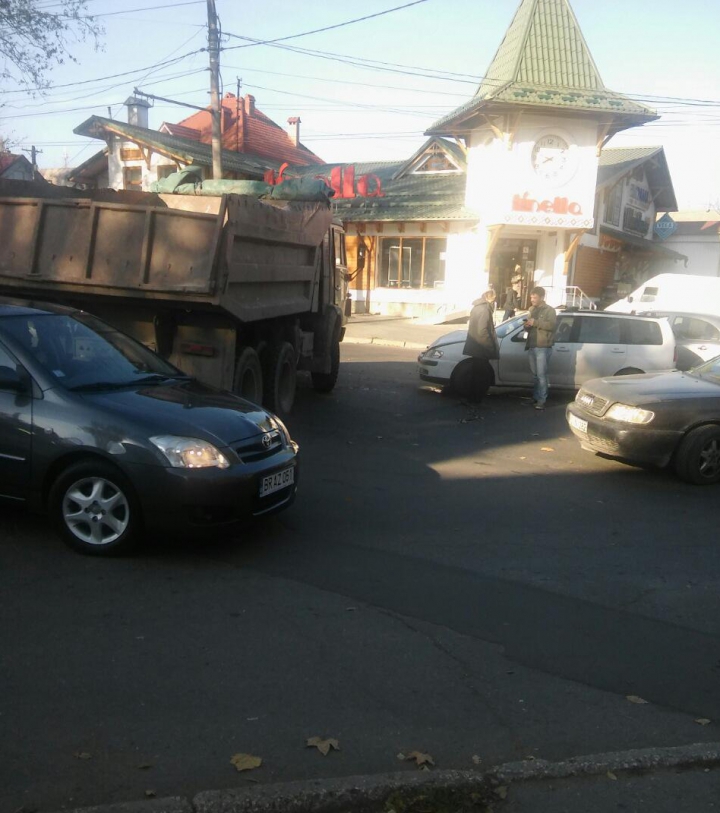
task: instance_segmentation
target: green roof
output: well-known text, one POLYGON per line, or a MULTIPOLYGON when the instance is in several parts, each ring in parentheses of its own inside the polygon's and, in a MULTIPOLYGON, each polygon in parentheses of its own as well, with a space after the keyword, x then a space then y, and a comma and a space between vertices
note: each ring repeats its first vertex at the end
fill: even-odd
MULTIPOLYGON (((172 135, 110 119, 93 116, 74 129, 74 133, 101 139, 105 138, 107 133, 112 133, 130 141, 147 146, 156 152, 186 164, 192 164, 204 166, 212 166, 212 146, 190 139, 172 135)), ((229 150, 222 150, 223 171, 250 175, 254 178, 262 179, 264 173, 268 168, 278 169, 281 162, 245 153, 239 153, 229 150)))
POLYGON ((568 0, 522 0, 513 20, 478 89, 474 98, 433 124, 427 132, 431 134, 455 133, 476 114, 500 106, 529 106, 575 112, 610 112, 618 124, 614 131, 655 119, 657 115, 651 109, 605 87, 568 0))
POLYGON ((649 146, 645 147, 628 147, 606 148, 602 150, 598 162, 597 185, 598 189, 611 186, 641 166, 644 171, 653 196, 653 202, 657 211, 673 212, 677 210, 677 202, 669 169, 663 147, 659 146, 649 146))
MULTIPOLYGON (((378 221, 434 221, 461 220, 478 221, 479 214, 465 207, 466 174, 462 172, 457 174, 439 173, 399 174, 406 165, 406 161, 354 163, 356 179, 365 174, 374 174, 381 180, 383 197, 361 197, 332 199, 332 206, 335 213, 345 222, 378 221)), ((326 164, 303 168, 293 168, 293 174, 309 174, 329 177, 333 168, 348 164, 326 164)))

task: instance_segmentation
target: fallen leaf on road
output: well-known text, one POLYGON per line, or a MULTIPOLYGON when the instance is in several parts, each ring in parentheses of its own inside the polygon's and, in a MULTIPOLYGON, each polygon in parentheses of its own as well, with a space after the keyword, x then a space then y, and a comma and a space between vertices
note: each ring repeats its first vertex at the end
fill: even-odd
POLYGON ((398 757, 406 761, 414 761, 419 768, 427 765, 436 765, 431 755, 417 751, 413 751, 405 755, 399 753, 398 757))
POLYGON ((255 769, 261 766, 262 762, 262 759, 256 756, 242 753, 238 753, 233 756, 230 761, 236 768, 238 772, 255 769))
POLYGON ((706 718, 699 718, 694 720, 697 724, 705 726, 705 725, 709 725, 711 722, 711 720, 706 718))
POLYGON ((145 792, 145 796, 149 798, 155 798, 157 794, 155 790, 146 790, 145 792))
POLYGON ((307 747, 315 747, 326 757, 331 749, 340 750, 339 743, 337 739, 330 738, 326 739, 322 739, 316 736, 307 739, 306 744, 307 747))
POLYGON ((630 702, 641 705, 642 704, 647 704, 647 701, 640 697, 635 695, 629 695, 625 698, 630 702))
POLYGON ((74 752, 73 756, 79 759, 86 760, 88 760, 92 758, 92 754, 91 754, 87 752, 74 752))
POLYGON ((617 781, 617 777, 613 772, 609 771, 606 774, 608 778, 614 781, 617 781))
POLYGON ((555 450, 554 448, 550 447, 541 447, 541 451, 546 452, 554 452, 555 450))
POLYGON ((472 760, 474 764, 479 765, 482 763, 482 759, 477 755, 473 755, 472 760))

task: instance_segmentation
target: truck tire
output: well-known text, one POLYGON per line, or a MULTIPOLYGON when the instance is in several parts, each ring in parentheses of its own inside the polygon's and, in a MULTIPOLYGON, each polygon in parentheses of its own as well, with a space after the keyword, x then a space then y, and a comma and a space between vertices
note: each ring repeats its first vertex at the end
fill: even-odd
POLYGON ((258 404, 262 403, 263 393, 263 369, 258 354, 253 347, 243 347, 236 361, 233 388, 233 392, 249 401, 258 404))
POLYGON ((263 405, 271 411, 282 417, 290 413, 294 402, 296 387, 296 361, 294 349, 290 343, 285 342, 271 344, 266 351, 264 375, 264 392, 263 405))
POLYGON ((339 374, 340 360, 340 345, 339 341, 334 341, 330 350, 331 362, 331 368, 329 373, 312 372, 311 377, 314 390, 320 393, 328 393, 332 391, 335 386, 339 374))
POLYGON ((101 460, 85 460, 72 465, 59 476, 52 486, 49 496, 49 513, 63 541, 71 548, 82 554, 98 556, 113 556, 124 555, 134 550, 140 541, 142 522, 140 505, 132 485, 115 467, 101 460))

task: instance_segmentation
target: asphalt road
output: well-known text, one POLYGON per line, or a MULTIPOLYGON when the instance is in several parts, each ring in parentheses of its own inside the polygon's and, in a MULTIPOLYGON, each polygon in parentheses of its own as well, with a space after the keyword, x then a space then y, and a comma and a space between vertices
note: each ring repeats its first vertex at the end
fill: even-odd
POLYGON ((417 383, 413 351, 364 345, 344 346, 341 378, 333 395, 317 397, 305 384, 289 426, 303 452, 301 490, 295 506, 241 538, 212 543, 159 539, 134 559, 102 561, 77 556, 58 544, 42 519, 5 508, 0 516, 1 613, 0 646, 0 811, 41 811, 285 780, 417 769, 397 756, 415 750, 430 754, 439 768, 470 768, 533 756, 551 759, 615 750, 719 740, 720 714, 720 549, 717 530, 718 489, 686 486, 667 473, 625 466, 581 451, 564 424, 564 397, 556 397, 541 414, 526 406, 519 392, 493 393, 477 411, 417 383), (237 774, 229 759, 238 752, 262 757, 260 769, 237 774), (304 744, 310 736, 337 738, 341 749, 325 756, 304 744))

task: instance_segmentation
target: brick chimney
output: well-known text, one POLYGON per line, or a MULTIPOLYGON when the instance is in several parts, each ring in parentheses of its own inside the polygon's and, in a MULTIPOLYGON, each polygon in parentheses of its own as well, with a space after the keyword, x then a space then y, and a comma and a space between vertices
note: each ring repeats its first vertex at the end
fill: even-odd
POLYGON ((288 118, 287 122, 289 126, 288 131, 291 140, 295 146, 298 146, 300 141, 300 130, 301 118, 296 116, 288 118))
POLYGON ((255 109, 255 97, 249 94, 244 97, 244 109, 246 115, 254 115, 255 109))

